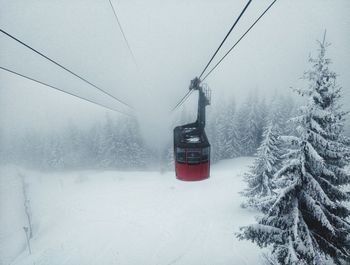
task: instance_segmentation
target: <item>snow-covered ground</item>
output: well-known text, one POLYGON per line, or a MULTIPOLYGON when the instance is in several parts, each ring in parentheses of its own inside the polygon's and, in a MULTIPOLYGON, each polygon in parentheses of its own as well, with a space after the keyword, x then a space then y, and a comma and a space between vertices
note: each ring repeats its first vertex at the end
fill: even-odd
POLYGON ((220 264, 255 265, 259 264, 261 251, 253 243, 236 240, 234 233, 238 231, 240 226, 253 222, 256 213, 240 208, 242 199, 239 193, 245 186, 241 175, 252 161, 249 157, 223 161, 212 167, 211 178, 201 182, 182 182, 175 179, 173 172, 128 172, 112 171, 96 172, 92 171, 63 173, 50 173, 36 172, 10 167, 2 168, 0 173, 0 264, 25 265, 76 265, 129 264, 140 265, 201 264, 216 265, 220 264), (34 236, 31 241, 32 255, 28 254, 25 242, 25 236, 22 226, 27 225, 24 213, 21 183, 18 174, 24 174, 27 183, 32 211, 34 236))

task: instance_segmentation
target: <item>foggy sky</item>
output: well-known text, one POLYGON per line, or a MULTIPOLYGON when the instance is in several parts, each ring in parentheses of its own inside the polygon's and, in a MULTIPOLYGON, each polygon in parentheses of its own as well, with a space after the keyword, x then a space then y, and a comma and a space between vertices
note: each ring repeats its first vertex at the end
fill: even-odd
MULTIPOLYGON (((200 73, 246 3, 242 0, 187 0, 163 0, 123 0, 113 1, 127 37, 137 60, 138 68, 133 62, 112 13, 108 0, 0 0, 0 26, 5 30, 116 96, 134 106, 136 115, 140 118, 143 130, 151 142, 168 136, 169 122, 174 116, 169 111, 187 91, 190 80, 200 73)), ((206 81, 212 90, 213 102, 211 109, 215 108, 215 103, 224 98, 236 97, 238 101, 254 88, 261 96, 269 96, 276 92, 289 93, 291 87, 302 85, 300 78, 308 66, 308 55, 316 53, 317 45, 316 40, 322 38, 324 30, 327 29, 327 40, 333 43, 327 52, 333 62, 332 69, 339 74, 338 80, 346 97, 345 108, 350 109, 350 78, 348 74, 350 62, 350 0, 279 0, 276 4, 206 81)), ((104 117, 106 110, 0 70, 0 126, 8 131, 32 128, 43 130, 59 128, 70 123, 86 126, 104 117)), ((17 71, 66 90, 125 111, 126 108, 0 33, 0 65, 17 71)), ((271 0, 254 0, 216 58, 221 57, 269 4, 271 0)), ((196 100, 192 98, 187 105, 195 104, 196 100)))

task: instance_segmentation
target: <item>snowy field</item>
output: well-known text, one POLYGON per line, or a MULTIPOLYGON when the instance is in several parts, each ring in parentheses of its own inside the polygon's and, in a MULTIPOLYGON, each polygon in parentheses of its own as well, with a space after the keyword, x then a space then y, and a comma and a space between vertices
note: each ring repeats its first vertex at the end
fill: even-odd
POLYGON ((173 172, 127 172, 113 171, 95 172, 91 171, 64 173, 51 173, 35 172, 12 167, 2 168, 0 176, 0 264, 23 265, 74 265, 103 264, 166 265, 177 264, 189 265, 194 264, 221 265, 256 265, 260 263, 261 250, 250 242, 237 240, 234 235, 241 226, 253 222, 256 213, 240 208, 242 199, 239 193, 244 187, 241 175, 252 161, 249 157, 219 162, 213 166, 210 179, 202 182, 182 182, 175 179, 173 172), (19 174, 25 175, 32 209, 33 227, 33 238, 31 242, 32 254, 28 255, 23 228, 26 223, 23 204, 22 189, 19 174))

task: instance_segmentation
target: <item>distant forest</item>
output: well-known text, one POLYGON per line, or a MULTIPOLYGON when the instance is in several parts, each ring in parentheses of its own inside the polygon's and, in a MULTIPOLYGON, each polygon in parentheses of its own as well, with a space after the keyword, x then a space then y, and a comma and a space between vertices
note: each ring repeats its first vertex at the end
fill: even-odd
MULTIPOLYGON (((168 143, 160 152, 147 146, 141 134, 137 119, 132 117, 122 117, 116 118, 107 114, 103 121, 97 122, 89 129, 81 129, 73 125, 68 126, 61 131, 49 134, 38 131, 27 131, 24 135, 9 137, 5 139, 0 137, 1 144, 0 157, 1 163, 19 164, 34 168, 59 170, 66 169, 98 168, 103 169, 142 169, 159 166, 164 170, 171 169, 173 165, 173 159, 172 134, 168 143)), ((235 99, 219 102, 209 108, 207 120, 206 131, 211 144, 211 158, 214 163, 221 160, 242 156, 251 156, 255 154, 262 140, 263 128, 270 122, 277 124, 281 135, 294 135, 293 124, 288 120, 297 114, 298 106, 290 96, 276 96, 269 100, 260 97, 252 92, 243 103, 237 104, 235 99)), ((190 115, 184 110, 180 118, 173 126, 185 123, 190 115)), ((173 133, 169 129, 169 134, 173 133)))
POLYGON ((125 117, 116 119, 106 114, 104 122, 98 122, 89 129, 81 129, 73 125, 71 125, 59 132, 48 134, 41 133, 37 131, 29 131, 22 136, 12 137, 3 141, 0 155, 2 163, 18 163, 30 167, 45 169, 53 169, 57 170, 66 169, 83 169, 102 168, 106 169, 123 168, 141 168, 145 167, 147 160, 154 156, 151 150, 147 150, 141 136, 137 120, 135 118, 125 117))
MULTIPOLYGON (((230 100, 215 102, 209 109, 207 119, 206 130, 211 146, 211 159, 214 163, 224 159, 228 159, 241 156, 253 156, 256 152, 262 140, 263 131, 268 122, 277 123, 279 128, 281 128, 281 134, 292 134, 294 130, 292 124, 287 121, 296 113, 297 108, 296 104, 291 96, 276 96, 268 101, 264 98, 260 98, 256 93, 250 93, 244 102, 237 104, 234 98, 230 100)), ((168 166, 172 165, 173 161, 172 156, 172 146, 170 143, 165 156, 168 166)), ((181 116, 186 117, 188 113, 184 112, 181 116)), ((179 124, 184 123, 180 120, 179 124)), ((187 117, 186 121, 190 120, 187 117)))

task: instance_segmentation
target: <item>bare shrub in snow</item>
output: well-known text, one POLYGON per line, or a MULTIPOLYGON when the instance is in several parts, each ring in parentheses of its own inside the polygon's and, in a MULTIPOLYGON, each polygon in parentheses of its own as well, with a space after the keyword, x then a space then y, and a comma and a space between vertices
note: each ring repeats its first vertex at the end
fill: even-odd
POLYGON ((24 208, 25 214, 27 218, 27 225, 25 226, 27 229, 26 233, 27 233, 29 239, 31 239, 33 237, 32 220, 32 215, 28 193, 28 185, 25 181, 24 176, 23 174, 19 174, 19 176, 21 180, 22 189, 24 204, 24 208))

